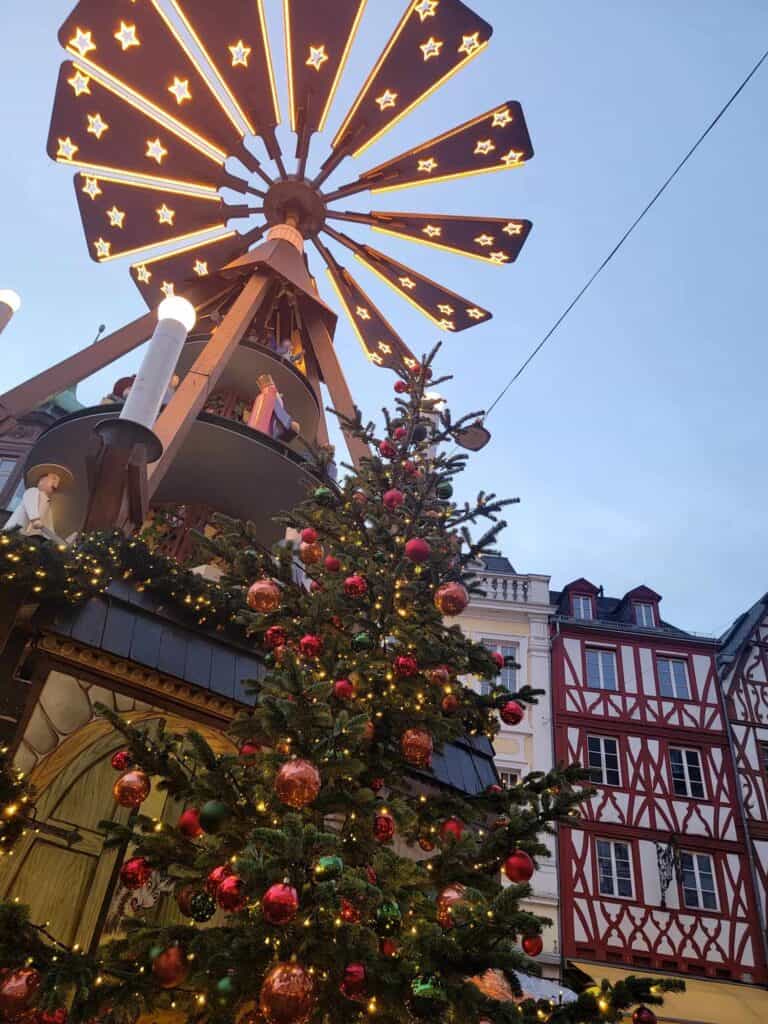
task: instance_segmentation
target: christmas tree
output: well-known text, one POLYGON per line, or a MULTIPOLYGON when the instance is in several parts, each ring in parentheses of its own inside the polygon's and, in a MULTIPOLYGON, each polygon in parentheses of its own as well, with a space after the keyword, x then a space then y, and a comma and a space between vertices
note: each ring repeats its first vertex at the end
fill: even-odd
MULTIPOLYGON (((138 915, 124 919, 122 936, 90 955, 59 945, 17 905, 0 906, 0 1014, 10 1021, 30 1012, 40 1024, 66 1019, 126 1022, 167 1008, 187 1020, 253 1024, 350 1024, 368 1019, 394 1024, 423 1020, 471 1024, 507 1024, 548 1020, 555 1024, 617 1020, 639 1003, 659 1004, 661 990, 683 986, 633 978, 613 988, 605 983, 562 1005, 525 999, 520 974, 534 974, 546 922, 523 906, 538 861, 548 856, 545 837, 590 794, 576 765, 530 775, 508 790, 495 785, 475 796, 438 786, 430 773, 431 758, 447 743, 494 735, 499 722, 518 723, 537 694, 526 687, 512 694, 497 683, 504 662, 464 636, 456 622, 479 586, 471 571, 497 541, 507 501, 482 493, 474 504, 453 504, 453 480, 467 459, 452 449, 455 437, 477 414, 455 422, 429 399, 431 358, 424 365, 396 382, 396 411, 385 414, 385 437, 359 417, 341 426, 364 440, 373 454, 338 487, 320 486, 284 522, 298 542, 263 551, 250 526, 222 519, 215 539, 200 539, 209 559, 224 572, 220 585, 239 628, 266 652, 266 677, 254 684, 255 705, 231 726, 238 753, 217 755, 199 734, 136 729, 106 709, 102 711, 127 740, 115 759, 115 800, 134 811, 127 826, 104 823, 111 844, 132 849, 119 874, 123 887, 138 890, 156 872, 173 884, 178 920, 163 925, 138 915), (179 806, 178 820, 169 826, 141 813, 152 785, 166 789, 179 806), (482 695, 469 683, 489 682, 482 695)), ((653 1024, 653 1012, 640 1006, 634 1020, 653 1024)), ((93 539, 83 538, 80 551, 93 553, 93 539)))

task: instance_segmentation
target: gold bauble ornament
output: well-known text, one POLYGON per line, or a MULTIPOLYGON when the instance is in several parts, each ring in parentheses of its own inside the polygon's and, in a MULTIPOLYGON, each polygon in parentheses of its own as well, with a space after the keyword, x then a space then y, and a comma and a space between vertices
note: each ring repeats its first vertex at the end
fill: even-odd
POLYGON ((261 1012, 268 1024, 307 1024, 315 1009, 316 1001, 316 988, 314 978, 304 967, 297 963, 284 963, 276 966, 269 971, 262 985, 259 1006, 261 1012))
POLYGON ((423 729, 415 728, 406 731, 401 738, 401 751, 406 762, 414 767, 427 768, 431 765, 434 746, 431 735, 423 729))
POLYGON ((299 557, 305 565, 313 565, 321 562, 324 556, 324 551, 322 545, 318 542, 309 543, 305 542, 301 542, 299 546, 299 557))
POLYGON ((301 809, 310 805, 316 800, 321 788, 321 777, 319 771, 311 762, 301 759, 297 759, 288 762, 282 766, 275 780, 275 791, 281 802, 295 809, 301 809))
POLYGON ((149 794, 151 789, 151 781, 145 772, 138 770, 133 770, 120 777, 113 786, 113 795, 115 800, 120 806, 137 810, 149 794))
POLYGON ((255 581, 248 590, 247 599, 248 606, 252 611, 262 614, 274 613, 281 605, 281 591, 279 587, 274 581, 267 579, 255 581))

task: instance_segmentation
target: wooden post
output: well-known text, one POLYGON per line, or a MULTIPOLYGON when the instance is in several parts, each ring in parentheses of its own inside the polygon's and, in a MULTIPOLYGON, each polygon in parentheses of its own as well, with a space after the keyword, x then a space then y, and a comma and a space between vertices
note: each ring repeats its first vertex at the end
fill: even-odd
POLYGON ((267 294, 271 281, 267 274, 255 273, 246 283, 239 296, 180 385, 172 399, 155 424, 154 432, 164 447, 163 455, 149 469, 148 490, 149 500, 154 495, 207 400, 267 294))

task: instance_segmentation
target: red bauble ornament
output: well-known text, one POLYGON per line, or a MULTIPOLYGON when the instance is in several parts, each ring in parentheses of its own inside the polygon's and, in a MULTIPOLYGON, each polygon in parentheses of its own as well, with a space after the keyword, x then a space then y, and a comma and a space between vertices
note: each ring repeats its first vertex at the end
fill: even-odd
POLYGON ((240 760, 246 763, 253 763, 259 756, 262 752, 262 746, 253 739, 244 741, 240 747, 238 752, 240 760))
POLYGON ((340 911, 340 916, 343 921, 348 924, 357 924, 361 919, 361 912, 352 902, 342 897, 340 911))
POLYGON ((362 739, 365 742, 369 743, 373 741, 375 737, 375 726, 373 721, 369 720, 364 727, 362 739))
POLYGON ((205 885, 208 894, 215 897, 219 887, 224 880, 232 876, 233 872, 228 864, 224 864, 215 868, 208 874, 205 885))
POLYGON ((384 493, 383 499, 383 503, 386 509, 393 512, 400 508, 404 504, 405 498, 403 493, 399 490, 393 488, 384 493))
POLYGON ((316 800, 321 788, 321 777, 319 771, 311 762, 299 758, 288 762, 282 766, 275 780, 275 791, 281 802, 295 809, 301 809, 310 805, 316 800))
POLYGON ((632 1024, 657 1024, 657 1018, 654 1012, 645 1006, 639 1006, 634 1012, 632 1018, 632 1024))
POLYGON ((494 662, 499 669, 503 669, 505 665, 505 659, 503 655, 499 652, 493 651, 495 652, 491 652, 491 657, 494 662))
POLYGON ((316 990, 314 978, 304 967, 296 963, 284 963, 277 965, 269 971, 263 982, 260 995, 259 1008, 268 1024, 307 1024, 315 1009, 316 999, 316 990))
POLYGON ((453 915, 453 908, 464 900, 466 890, 464 886, 460 884, 455 884, 445 888, 438 897, 436 905, 436 917, 439 924, 445 931, 451 930, 455 925, 455 921, 453 915))
POLYGON ((341 567, 341 561, 335 556, 330 555, 325 558, 324 563, 325 568, 328 572, 332 572, 334 573, 339 571, 341 567))
POLYGON ((321 582, 313 579, 310 584, 310 591, 313 593, 317 593, 321 592, 324 588, 321 582))
POLYGON ((441 708, 445 714, 453 714, 459 709, 459 701, 456 695, 452 694, 446 694, 441 701, 441 708))
POLYGON ((487 793, 491 795, 498 795, 503 793, 503 787, 497 784, 491 784, 487 789, 487 793))
POLYGON ((460 840, 463 834, 464 829, 464 825, 462 821, 455 817, 451 817, 441 824, 440 832, 441 838, 445 841, 449 839, 456 841, 460 840))
POLYGON ((134 770, 126 773, 117 780, 113 787, 113 795, 116 802, 121 806, 132 809, 138 809, 149 794, 151 789, 151 781, 144 771, 134 770))
POLYGON ((368 584, 364 577, 357 575, 353 575, 346 578, 344 585, 344 591, 348 597, 359 598, 364 597, 368 590, 368 584))
POLYGON ((535 865, 532 859, 525 851, 520 850, 516 850, 508 856, 504 864, 504 870, 506 875, 510 882, 517 884, 527 883, 533 876, 535 869, 535 865))
POLYGON ((248 590, 247 599, 248 606, 252 611, 262 614, 274 613, 280 606, 282 596, 280 588, 274 581, 265 579, 254 582, 248 590))
POLYGON ((317 542, 319 538, 317 531, 313 527, 309 527, 302 530, 300 535, 301 541, 307 544, 313 544, 317 542))
POLYGON ((506 725, 514 726, 520 723, 525 718, 525 710, 517 701, 511 700, 505 703, 500 709, 499 713, 502 720, 506 725))
POLYGON ((376 794, 377 794, 384 788, 385 784, 385 779, 377 777, 371 780, 370 785, 371 790, 376 794))
POLYGON ((418 466, 415 462, 409 460, 403 463, 403 470, 406 475, 411 478, 414 479, 421 477, 422 473, 418 466))
POLYGON ((314 543, 310 544, 303 542, 299 546, 299 559, 306 565, 311 565, 319 563, 323 558, 324 553, 321 543, 314 543))
POLYGON ((394 385, 394 391, 398 394, 404 394, 409 391, 409 387, 408 383, 402 380, 397 380, 394 385))
POLYGON ((36 970, 29 968, 19 968, 17 969, 7 969, 0 972, 0 1018, 5 1021, 12 1021, 18 1018, 29 1009, 29 1005, 41 984, 41 977, 36 970))
POLYGON ((180 946, 171 946, 153 960, 152 971, 155 979, 163 989, 169 989, 174 988, 183 983, 186 978, 188 971, 186 957, 180 946))
POLYGON ((376 873, 374 869, 369 864, 365 869, 367 879, 370 885, 374 886, 378 886, 378 878, 376 873))
POLYGON ((390 959, 398 955, 399 949, 399 945, 397 941, 391 938, 382 938, 380 942, 380 951, 383 956, 390 959))
POLYGON ((36 1011, 33 1018, 34 1024, 67 1024, 68 1018, 68 1011, 64 1006, 51 1011, 44 1011, 40 1010, 36 1011))
POLYGON ((345 968, 343 981, 340 986, 340 991, 347 999, 358 1002, 365 1001, 367 997, 367 980, 366 971, 364 965, 360 963, 351 963, 345 968))
POLYGON ((394 819, 388 814, 379 814, 374 818, 373 831, 374 838, 382 845, 390 843, 393 839, 395 834, 396 828, 394 819))
POLYGON ((341 701, 348 701, 353 699, 356 695, 356 689, 350 680, 346 679, 336 680, 333 689, 333 694, 335 698, 341 701))
POLYGON ((142 857, 136 857, 130 859, 123 864, 120 871, 120 879, 122 886, 130 891, 135 891, 141 888, 147 884, 151 878, 152 874, 152 868, 146 859, 142 857))
POLYGON ((397 448, 393 443, 387 440, 383 440, 379 446, 379 452, 383 458, 392 459, 397 455, 397 448))
POLYGON ((221 882, 216 891, 216 899, 220 907, 230 913, 241 912, 246 906, 248 901, 245 882, 237 875, 231 874, 221 882))
POLYGON ((405 556, 411 561, 417 564, 425 563, 429 558, 431 554, 431 548, 428 542, 421 538, 413 538, 406 543, 405 550, 405 556))
POLYGON ((408 729, 401 738, 401 751, 406 762, 416 767, 427 768, 431 766, 434 746, 431 735, 423 729, 408 729))
POLYGON ((469 594, 461 582, 451 581, 441 585, 435 593, 434 602, 437 609, 445 616, 454 617, 463 613, 469 603, 469 594))
POLYGON ((111 759, 111 765, 113 769, 121 773, 128 772, 134 762, 130 751, 126 750, 122 750, 115 753, 111 759))
POLYGON ((313 634, 308 634, 301 638, 299 645, 301 655, 306 658, 315 658, 319 657, 323 650, 323 641, 321 637, 313 634))
POLYGON ((178 829, 186 838, 195 839, 202 835, 204 830, 201 828, 199 810, 196 808, 189 808, 181 814, 178 823, 178 829))
POLYGON ((358 506, 365 506, 368 501, 368 497, 363 491, 359 490, 354 492, 352 499, 358 506))
POLYGON ((264 640, 265 644, 268 648, 273 649, 284 646, 287 642, 288 638, 288 634, 284 628, 280 626, 271 626, 265 633, 264 640))
POLYGON ((421 849, 425 852, 429 853, 433 852, 435 848, 435 844, 432 840, 425 836, 421 836, 418 840, 418 844, 421 849))
POLYGON ((396 676, 400 678, 411 678, 418 674, 419 668, 416 658, 410 655, 401 655, 395 658, 393 667, 396 676))
POLYGON ((262 910, 265 918, 271 925, 286 925, 294 919, 298 911, 299 905, 299 898, 296 888, 287 884, 275 884, 268 889, 262 900, 262 910))
POLYGON ((452 679, 452 674, 450 668, 445 665, 441 665, 428 669, 427 674, 430 682, 434 685, 442 687, 448 685, 452 679))
POLYGON ((523 937, 521 944, 524 952, 530 957, 536 957, 540 955, 543 950, 543 943, 542 938, 538 935, 531 935, 523 937))

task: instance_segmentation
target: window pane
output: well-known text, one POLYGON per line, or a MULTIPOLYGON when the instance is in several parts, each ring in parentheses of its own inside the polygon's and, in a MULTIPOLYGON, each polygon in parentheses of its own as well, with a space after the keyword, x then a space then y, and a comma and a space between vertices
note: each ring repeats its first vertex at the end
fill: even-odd
POLYGON ((593 649, 587 649, 586 655, 587 673, 587 680, 588 686, 595 688, 600 688, 600 673, 599 652, 593 649))
POLYGON ((685 661, 676 660, 672 663, 674 671, 675 689, 675 695, 681 699, 688 699, 689 695, 686 666, 685 661))
POLYGON ((615 654, 611 651, 604 651, 599 653, 602 667, 603 687, 605 689, 614 691, 617 689, 616 680, 615 654))
POLYGON ((675 748, 670 748, 670 759, 672 775, 673 789, 675 794, 681 796, 688 796, 688 788, 683 760, 683 752, 675 748))
POLYGON ((659 658, 657 662, 660 688, 661 695, 667 697, 674 697, 674 692, 671 674, 671 668, 669 659, 659 658))
POLYGON ((705 794, 702 771, 699 752, 694 750, 688 750, 686 753, 691 796, 698 798, 704 798, 705 794))

